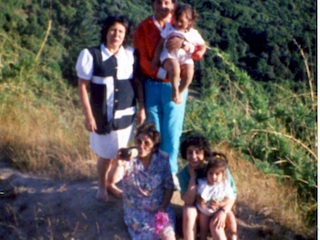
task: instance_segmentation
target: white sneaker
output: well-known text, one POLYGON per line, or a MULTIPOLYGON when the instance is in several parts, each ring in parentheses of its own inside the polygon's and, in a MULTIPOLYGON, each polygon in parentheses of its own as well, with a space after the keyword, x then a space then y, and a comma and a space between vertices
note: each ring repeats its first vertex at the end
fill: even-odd
POLYGON ((174 186, 174 190, 176 191, 180 191, 181 190, 179 180, 176 174, 172 174, 172 177, 174 186))

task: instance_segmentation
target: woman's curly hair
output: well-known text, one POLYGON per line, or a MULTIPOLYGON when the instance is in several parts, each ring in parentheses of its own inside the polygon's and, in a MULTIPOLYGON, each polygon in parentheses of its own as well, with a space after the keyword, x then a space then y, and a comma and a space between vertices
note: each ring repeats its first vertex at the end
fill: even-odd
POLYGON ((209 141, 204 136, 198 135, 192 135, 188 137, 181 143, 180 148, 180 154, 182 158, 186 160, 187 151, 188 147, 192 145, 193 146, 198 148, 204 151, 204 155, 205 159, 209 158, 211 155, 211 151, 209 141))

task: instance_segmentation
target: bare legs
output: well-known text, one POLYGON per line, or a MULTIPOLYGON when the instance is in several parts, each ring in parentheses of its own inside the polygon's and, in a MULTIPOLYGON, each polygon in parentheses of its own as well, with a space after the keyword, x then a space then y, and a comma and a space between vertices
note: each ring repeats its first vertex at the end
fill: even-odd
POLYGON ((192 81, 194 74, 194 65, 188 64, 184 64, 180 66, 181 68, 181 79, 179 88, 179 92, 181 93, 188 88, 192 81))
MULTIPOLYGON (((231 211, 227 213, 226 220, 226 224, 228 229, 231 234, 231 239, 233 240, 237 239, 237 226, 236 219, 233 212, 231 211)), ((213 239, 225 240, 227 239, 224 227, 220 227, 213 223, 213 221, 210 221, 209 226, 211 234, 213 239)))
POLYGON ((184 64, 180 66, 178 61, 177 60, 172 58, 169 58, 165 60, 163 65, 164 69, 168 72, 168 76, 172 85, 172 101, 176 103, 177 104, 181 104, 182 101, 181 94, 185 89, 187 89, 191 82, 193 77, 194 71, 194 66, 190 64, 184 64), (180 77, 181 78, 180 87, 179 85, 180 77))
POLYGON ((228 212, 226 220, 227 228, 230 234, 231 240, 237 240, 237 224, 235 216, 233 212, 231 211, 229 212, 228 212))
POLYGON ((184 206, 183 209, 183 221, 182 219, 183 227, 183 232, 184 240, 195 240, 196 238, 196 234, 197 230, 196 227, 196 222, 198 214, 197 210, 195 206, 184 206))
POLYGON ((114 167, 114 160, 112 159, 108 159, 100 157, 99 157, 97 161, 97 165, 98 183, 98 190, 96 196, 97 199, 102 201, 106 201, 108 199, 107 188, 114 195, 119 198, 123 197, 122 196, 122 190, 117 187, 116 184, 120 179, 118 179, 115 181, 111 181, 114 167))
MULTIPOLYGON (((197 225, 196 222, 199 215, 199 222, 200 232, 199 230, 200 239, 207 239, 209 229, 210 230, 212 238, 216 240, 227 240, 226 235, 224 227, 219 227, 213 223, 214 216, 213 218, 208 217, 203 214, 199 214, 195 206, 183 206, 183 232, 184 240, 196 240, 197 228, 196 230, 197 225)), ((227 213, 226 220, 226 224, 232 240, 237 240, 237 226, 236 219, 233 212, 231 211, 227 213)))
POLYGON ((118 198, 122 198, 122 195, 123 191, 119 188, 118 188, 116 184, 121 180, 123 176, 122 172, 119 172, 118 170, 118 174, 115 174, 115 171, 117 167, 115 161, 117 160, 112 159, 111 162, 109 171, 107 179, 107 188, 114 196, 118 198))
POLYGON ((182 102, 181 97, 179 91, 180 70, 180 66, 178 61, 177 60, 172 58, 168 58, 164 63, 163 66, 167 71, 168 72, 168 76, 171 82, 172 86, 172 101, 173 101, 178 104, 179 104, 182 102))
POLYGON ((97 161, 97 165, 98 183, 98 190, 96 196, 97 199, 102 201, 106 201, 108 196, 107 197, 106 182, 107 170, 109 169, 110 161, 110 159, 106 159, 101 157, 99 157, 97 161))
POLYGON ((199 230, 200 240, 207 240, 208 233, 209 229, 209 225, 210 217, 207 216, 200 212, 199 215, 199 228, 200 228, 199 230))

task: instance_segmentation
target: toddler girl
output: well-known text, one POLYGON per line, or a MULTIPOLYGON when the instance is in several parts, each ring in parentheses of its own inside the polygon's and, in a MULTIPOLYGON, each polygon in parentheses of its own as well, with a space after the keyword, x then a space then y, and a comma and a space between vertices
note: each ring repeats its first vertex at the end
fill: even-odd
POLYGON ((188 4, 178 3, 174 10, 174 25, 167 23, 161 34, 161 38, 156 48, 152 62, 152 68, 156 67, 160 61, 167 73, 172 85, 172 101, 178 104, 182 103, 181 94, 190 84, 192 80, 194 72, 194 64, 191 56, 195 51, 195 56, 192 57, 196 59, 201 59, 205 53, 206 49, 205 42, 197 30, 193 28, 194 22, 197 20, 198 16, 194 9, 188 4), (170 52, 165 48, 166 40, 173 37, 178 37, 184 39, 181 48, 170 52), (179 84, 180 77, 181 78, 180 87, 179 84))
MULTIPOLYGON (((228 201, 234 201, 235 197, 231 186, 226 176, 227 176, 226 169, 227 171, 227 159, 223 154, 219 153, 214 153, 211 159, 209 159, 206 169, 206 179, 199 179, 199 182, 197 186, 197 201, 196 205, 200 212, 199 216, 200 234, 200 239, 207 239, 208 232, 210 219, 217 211, 226 211, 223 206, 227 205, 228 201)), ((226 213, 233 215, 229 217, 235 218, 232 210, 226 213)), ((221 229, 221 236, 225 236, 224 229, 221 229)), ((232 239, 236 239, 236 233, 232 233, 232 239)))

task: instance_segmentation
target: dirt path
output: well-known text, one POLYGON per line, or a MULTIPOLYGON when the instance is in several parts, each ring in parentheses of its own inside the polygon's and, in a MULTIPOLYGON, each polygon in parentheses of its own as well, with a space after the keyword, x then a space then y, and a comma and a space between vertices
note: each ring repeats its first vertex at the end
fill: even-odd
MULTIPOLYGON (((32 174, 23 174, 10 168, 6 165, 2 163, 0 168, 0 239, 6 240, 43 239, 72 239, 97 240, 130 239, 123 221, 122 201, 111 196, 108 202, 104 203, 96 201, 95 196, 97 182, 65 182, 53 180, 42 176, 36 176, 32 174)), ((244 206, 238 203, 236 213, 238 221, 239 231, 239 239, 247 240, 254 239, 301 239, 296 237, 289 232, 276 225, 272 220, 256 213, 244 206)), ((182 203, 179 194, 175 193, 172 200, 177 214, 177 229, 178 239, 182 239, 181 232, 181 209, 182 203)))

